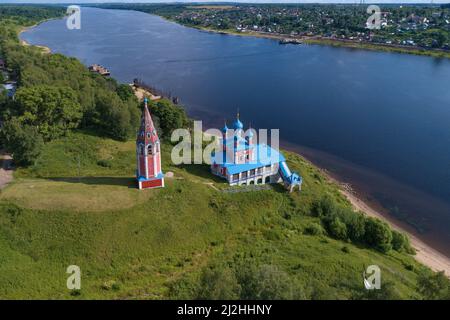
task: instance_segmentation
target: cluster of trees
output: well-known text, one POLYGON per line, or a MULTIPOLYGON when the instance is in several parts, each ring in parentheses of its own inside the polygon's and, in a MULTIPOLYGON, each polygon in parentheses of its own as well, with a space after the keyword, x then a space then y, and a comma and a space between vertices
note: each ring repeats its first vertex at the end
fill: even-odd
POLYGON ((345 241, 349 240, 355 243, 364 244, 381 252, 386 253, 392 249, 409 253, 414 255, 414 250, 411 246, 408 237, 402 233, 391 229, 387 223, 375 218, 364 216, 363 214, 354 212, 351 208, 340 206, 328 195, 313 203, 312 210, 312 214, 320 219, 327 233, 334 238, 345 241))
POLYGON ((448 277, 442 272, 432 273, 434 272, 423 272, 419 275, 418 282, 418 292, 422 295, 424 299, 431 300, 450 300, 450 281, 448 277))
POLYGON ((65 15, 65 8, 61 6, 48 6, 24 5, 20 5, 2 4, 0 7, 0 16, 3 23, 8 22, 4 20, 9 20, 14 23, 18 25, 28 26, 43 20, 65 15))
POLYGON ((403 44, 403 41, 412 40, 420 47, 449 49, 450 37, 450 11, 448 6, 405 5, 401 6, 386 4, 380 7, 387 24, 382 29, 369 31, 366 27, 366 23, 369 16, 366 11, 368 5, 302 4, 235 4, 231 6, 202 6, 175 4, 168 5, 154 4, 105 4, 100 7, 138 10, 159 15, 176 21, 182 24, 197 27, 204 27, 219 30, 236 30, 236 28, 289 35, 294 34, 344 38, 356 38, 366 41, 381 43, 403 44))
POLYGON ((170 139, 173 130, 180 128, 185 128, 191 125, 190 120, 187 116, 185 110, 181 107, 174 104, 167 99, 163 99, 156 102, 151 102, 149 106, 151 109, 152 117, 159 134, 160 138, 166 139, 170 139))
MULTIPOLYGON (((67 134, 71 129, 85 128, 118 140, 126 140, 135 136, 139 123, 141 107, 131 88, 127 85, 117 83, 114 79, 106 78, 91 72, 76 59, 57 54, 43 54, 38 48, 21 46, 17 38, 17 32, 21 26, 30 24, 48 18, 63 15, 63 8, 28 6, 0 6, 0 56, 5 59, 11 78, 16 80, 19 88, 14 99, 7 99, 3 92, 0 98, 1 144, 12 152, 16 163, 20 165, 29 165, 36 159, 42 144, 67 134)), ((156 117, 161 119, 163 135, 168 137, 173 129, 186 125, 188 121, 184 109, 164 100, 153 105, 156 117)))
POLYGON ((193 283, 186 281, 178 281, 172 284, 170 288, 170 295, 174 298, 188 299, 217 300, 233 300, 237 299, 254 300, 273 300, 306 299, 305 291, 301 285, 295 281, 285 272, 275 265, 269 264, 264 264, 256 265, 250 261, 231 267, 224 264, 216 263, 205 267, 202 271, 200 278, 193 283))
MULTIPOLYGON (((5 101, 0 107, 0 116, 4 125, 2 129, 3 145, 13 153, 16 163, 24 165, 31 163, 34 158, 27 158, 17 153, 23 153, 24 149, 16 149, 18 137, 24 138, 21 132, 12 132, 18 127, 13 124, 19 124, 23 128, 35 131, 34 135, 26 135, 25 138, 31 142, 26 144, 31 146, 34 139, 41 139, 47 142, 66 134, 70 130, 78 128, 91 128, 97 132, 119 140, 125 140, 134 135, 139 122, 140 114, 139 104, 128 86, 120 85, 112 79, 106 79, 98 75, 90 73, 81 63, 74 59, 57 54, 53 55, 44 55, 34 48, 22 47, 11 41, 2 41, 1 45, 4 50, 8 66, 17 80, 19 87, 14 100, 5 101)), ((36 150, 29 154, 36 154, 36 150)), ((39 148, 35 144, 34 149, 39 148)))
MULTIPOLYGON (((319 280, 313 281, 306 287, 299 282, 297 278, 287 273, 274 264, 256 263, 252 260, 244 260, 229 264, 222 262, 213 262, 203 268, 198 278, 182 278, 169 285, 169 293, 172 298, 179 299, 193 299, 217 300, 226 299, 233 300, 237 299, 246 300, 273 300, 300 299, 334 299, 332 289, 319 280)), ((443 272, 434 273, 429 270, 423 270, 418 274, 417 291, 424 300, 450 300, 450 281, 443 272)), ((363 286, 354 288, 349 299, 366 300, 395 300, 401 298, 395 284, 388 280, 383 280, 381 290, 366 290, 363 286)))

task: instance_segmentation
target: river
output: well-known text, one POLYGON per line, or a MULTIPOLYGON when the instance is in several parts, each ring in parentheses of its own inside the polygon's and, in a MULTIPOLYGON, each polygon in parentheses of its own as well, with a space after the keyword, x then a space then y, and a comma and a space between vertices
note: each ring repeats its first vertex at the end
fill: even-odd
POLYGON ((389 213, 391 219, 398 220, 407 228, 450 257, 450 60, 419 56, 314 45, 281 45, 275 40, 217 34, 191 29, 142 12, 82 8, 81 30, 67 30, 64 19, 48 21, 21 34, 21 38, 32 44, 48 46, 54 52, 76 57, 86 65, 97 63, 106 66, 117 80, 128 84, 138 78, 179 98, 191 117, 204 120, 207 125, 220 126, 225 118, 231 123, 238 108, 244 125, 259 128, 279 128, 283 145, 301 153, 340 180, 351 183, 361 197, 389 213))

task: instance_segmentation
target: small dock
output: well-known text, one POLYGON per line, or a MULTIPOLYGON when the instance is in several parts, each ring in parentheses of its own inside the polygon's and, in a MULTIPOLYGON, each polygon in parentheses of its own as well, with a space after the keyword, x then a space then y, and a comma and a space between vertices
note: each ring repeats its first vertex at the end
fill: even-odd
POLYGON ((89 71, 97 73, 103 76, 110 76, 110 71, 106 68, 102 66, 97 64, 92 64, 94 65, 89 66, 89 71))

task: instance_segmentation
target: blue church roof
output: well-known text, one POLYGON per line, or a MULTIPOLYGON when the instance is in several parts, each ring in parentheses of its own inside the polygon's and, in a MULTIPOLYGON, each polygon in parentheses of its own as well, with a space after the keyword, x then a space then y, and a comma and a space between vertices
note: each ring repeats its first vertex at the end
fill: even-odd
POLYGON ((223 151, 217 152, 211 156, 212 163, 215 163, 222 167, 226 167, 228 174, 235 174, 246 171, 269 165, 275 164, 286 160, 281 153, 269 146, 265 144, 258 144, 253 147, 255 147, 256 160, 248 163, 241 164, 237 164, 231 163, 232 159, 228 159, 227 158, 223 164, 224 158, 223 151), (231 162, 227 162, 226 160, 228 160, 231 162))
POLYGON ((225 122, 223 129, 222 127, 222 132, 225 133, 227 132, 229 128, 227 126, 225 122))
POLYGON ((234 122, 233 124, 233 128, 236 130, 242 130, 244 126, 243 125, 243 124, 239 119, 238 117, 234 122))

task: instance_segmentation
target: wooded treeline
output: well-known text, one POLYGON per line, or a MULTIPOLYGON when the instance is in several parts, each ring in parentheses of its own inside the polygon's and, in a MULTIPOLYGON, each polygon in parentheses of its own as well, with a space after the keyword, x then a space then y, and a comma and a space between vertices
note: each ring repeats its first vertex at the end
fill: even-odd
MULTIPOLYGON (((11 6, 0 6, 0 57, 5 61, 10 78, 16 80, 18 88, 14 99, 8 99, 3 91, 0 101, 0 118, 2 122, 2 144, 13 153, 15 162, 20 165, 30 165, 38 154, 42 144, 66 134, 69 130, 80 128, 89 129, 99 134, 123 141, 135 136, 139 123, 141 108, 131 88, 126 84, 120 84, 112 78, 108 78, 91 72, 76 59, 57 54, 44 54, 39 48, 20 45, 17 35, 18 31, 25 26, 32 25, 43 19, 62 17, 65 11, 62 7, 11 6)), ((170 119, 176 125, 185 125, 187 118, 183 109, 166 102, 160 102, 168 108, 158 108, 158 115, 170 119)), ((164 124, 165 129, 171 131, 170 125, 164 124)))

